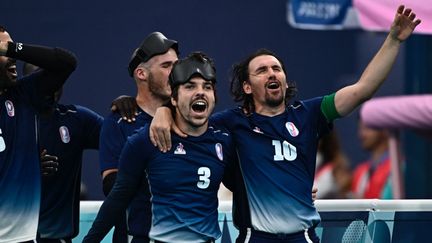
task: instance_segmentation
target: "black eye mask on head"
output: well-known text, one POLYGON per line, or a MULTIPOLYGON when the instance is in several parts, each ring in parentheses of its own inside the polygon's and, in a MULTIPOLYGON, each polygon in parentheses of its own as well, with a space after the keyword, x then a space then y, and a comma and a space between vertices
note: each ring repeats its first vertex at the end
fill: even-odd
POLYGON ((154 56, 166 53, 170 48, 174 49, 177 54, 179 53, 178 49, 178 45, 177 41, 168 39, 160 32, 153 32, 145 38, 141 44, 135 51, 129 63, 128 68, 129 75, 132 77, 134 71, 139 64, 143 62, 147 62, 151 58, 154 56))

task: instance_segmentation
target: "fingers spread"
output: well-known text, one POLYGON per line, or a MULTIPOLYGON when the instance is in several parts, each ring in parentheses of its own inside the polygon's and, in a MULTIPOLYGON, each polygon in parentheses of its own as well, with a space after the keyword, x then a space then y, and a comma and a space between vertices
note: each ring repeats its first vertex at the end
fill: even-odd
POLYGON ((416 14, 412 12, 409 16, 408 18, 412 21, 415 19, 416 15, 416 14))
POLYGON ((404 5, 400 5, 397 10, 397 14, 402 14, 405 7, 404 5))
POLYGON ((405 11, 403 12, 403 16, 404 15, 408 17, 410 14, 412 10, 409 8, 405 9, 405 11))

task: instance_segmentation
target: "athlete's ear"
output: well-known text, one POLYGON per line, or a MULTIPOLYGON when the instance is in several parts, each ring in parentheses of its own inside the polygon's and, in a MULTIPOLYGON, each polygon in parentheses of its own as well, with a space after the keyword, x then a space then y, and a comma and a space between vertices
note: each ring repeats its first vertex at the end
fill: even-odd
POLYGON ((134 72, 137 78, 141 80, 147 80, 148 74, 149 71, 143 67, 139 65, 135 70, 134 72))
POLYGON ((171 104, 175 107, 177 107, 177 102, 174 97, 171 97, 171 104))
POLYGON ((250 94, 252 93, 251 86, 249 81, 244 81, 243 84, 243 90, 246 94, 250 94))

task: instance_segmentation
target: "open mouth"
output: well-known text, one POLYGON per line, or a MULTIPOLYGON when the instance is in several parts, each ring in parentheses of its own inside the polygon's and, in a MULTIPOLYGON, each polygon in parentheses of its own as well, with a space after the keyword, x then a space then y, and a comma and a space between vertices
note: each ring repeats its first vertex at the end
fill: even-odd
POLYGON ((205 111, 207 107, 207 102, 203 100, 197 100, 193 102, 191 107, 194 112, 200 113, 205 111))
POLYGON ((271 81, 267 83, 266 87, 269 89, 278 89, 280 87, 280 83, 276 81, 271 81))
POLYGON ((11 64, 13 65, 8 66, 7 71, 9 73, 14 77, 17 77, 17 73, 16 64, 11 64))

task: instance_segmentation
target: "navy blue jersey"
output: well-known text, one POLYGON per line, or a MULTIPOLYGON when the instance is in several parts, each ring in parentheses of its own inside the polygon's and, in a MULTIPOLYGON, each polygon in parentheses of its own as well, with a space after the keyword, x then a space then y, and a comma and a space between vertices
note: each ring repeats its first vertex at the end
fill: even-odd
POLYGON ((17 242, 28 241, 36 238, 40 201, 40 180, 39 153, 37 143, 37 123, 35 107, 44 100, 43 96, 59 89, 76 66, 76 60, 74 56, 62 49, 26 45, 9 42, 7 56, 28 62, 41 67, 41 71, 17 81, 17 85, 2 91, 0 95, 0 242, 17 242))
POLYGON ((181 138, 174 134, 172 136, 173 148, 164 154, 151 144, 147 125, 135 135, 129 138, 122 152, 117 180, 112 191, 102 206, 92 228, 86 238, 90 242, 101 239, 102 235, 96 235, 95 232, 107 232, 115 221, 114 217, 127 205, 143 179, 147 178, 150 184, 152 208, 152 227, 149 234, 151 239, 166 242, 204 242, 211 239, 218 239, 221 234, 218 224, 218 203, 217 192, 224 175, 224 171, 234 154, 231 137, 228 133, 210 127, 203 135, 197 137, 189 136, 185 138, 181 138))
POLYGON ((320 136, 331 128, 320 109, 322 97, 295 103, 287 108, 284 113, 273 117, 267 117, 254 113, 249 116, 245 115, 240 108, 226 111, 214 115, 211 121, 224 126, 231 131, 238 152, 239 162, 237 169, 231 177, 234 193, 233 197, 234 201, 233 208, 234 222, 238 228, 243 229, 250 227, 256 230, 272 233, 292 233, 302 231, 319 223, 320 218, 313 204, 311 193, 314 178, 317 146, 320 136))
MULTIPOLYGON (((126 142, 128 137, 133 134, 136 130, 141 128, 152 120, 152 117, 141 109, 139 109, 139 113, 136 118, 136 122, 130 123, 122 119, 121 115, 117 113, 110 113, 105 119, 102 126, 100 141, 99 156, 101 172, 105 171, 105 170, 118 168, 119 158, 124 145, 126 142)), ((129 206, 128 223, 129 233, 134 236, 147 236, 150 229, 151 221, 151 213, 150 194, 147 180, 143 180, 141 188, 129 206)))
POLYGON ((35 238, 38 220, 40 201, 40 174, 36 130, 37 122, 35 110, 31 106, 32 102, 28 99, 30 93, 35 91, 33 82, 23 82, 22 84, 13 88, 8 90, 0 96, 0 220, 0 241, 11 242, 16 242, 30 240, 35 238))
POLYGON ((40 117, 39 122, 40 148, 47 150, 48 154, 57 156, 59 164, 58 170, 53 176, 42 176, 42 196, 38 231, 42 238, 49 238, 53 239, 66 238, 73 238, 78 234, 79 220, 79 211, 81 171, 83 150, 88 149, 98 149, 99 145, 99 136, 103 118, 94 112, 84 107, 76 105, 64 105, 58 104, 53 114, 48 117, 40 117))

